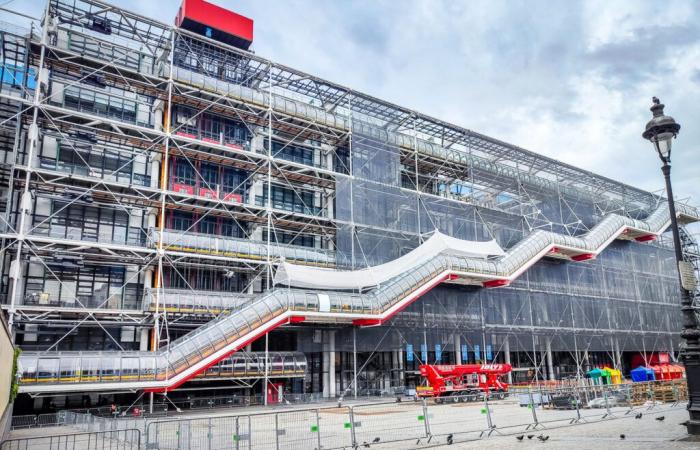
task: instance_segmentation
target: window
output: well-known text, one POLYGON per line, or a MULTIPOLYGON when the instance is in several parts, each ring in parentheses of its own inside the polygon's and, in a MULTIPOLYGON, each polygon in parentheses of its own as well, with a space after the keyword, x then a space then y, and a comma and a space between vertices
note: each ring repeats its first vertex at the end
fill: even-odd
POLYGON ((315 247, 315 240, 313 236, 300 234, 298 235, 291 233, 281 232, 278 230, 276 230, 271 233, 271 240, 280 244, 302 246, 311 248, 315 247))
POLYGON ((191 214, 189 213, 178 211, 173 211, 171 216, 170 225, 171 229, 181 231, 185 231, 190 230, 194 221, 191 214))
POLYGON ((202 119, 202 137, 204 137, 218 141, 221 137, 222 125, 223 120, 217 117, 210 114, 203 114, 202 119))
MULTIPOLYGON (((272 141, 272 155, 274 157, 306 165, 312 166, 314 165, 313 156, 313 150, 296 146, 292 144, 286 144, 276 141, 272 141)), ((264 144, 266 150, 269 144, 269 140, 265 140, 264 144)))
MULTIPOLYGON (((299 192, 279 186, 271 186, 272 196, 272 207, 278 209, 297 212, 310 215, 319 214, 320 210, 313 205, 314 194, 311 192, 299 192)), ((265 205, 267 202, 267 188, 263 192, 263 198, 265 205)))
POLYGON ((202 180, 201 187, 208 189, 216 190, 219 183, 219 166, 213 164, 207 163, 202 163, 200 172, 202 176, 202 180))
POLYGON ((164 283, 166 288, 193 290, 200 290, 234 292, 241 292, 246 286, 244 274, 238 273, 227 275, 228 272, 221 270, 193 268, 194 267, 178 267, 177 269, 170 267, 164 267, 164 283))
POLYGON ((77 110, 89 112, 127 122, 136 123, 136 113, 137 105, 135 101, 123 99, 115 96, 108 95, 104 93, 98 93, 72 86, 65 89, 64 94, 64 107, 77 110))
POLYGON ((173 179, 174 183, 183 184, 193 186, 196 184, 195 173, 194 169, 191 164, 187 159, 178 157, 173 159, 173 179))
MULTIPOLYGON (((117 266, 88 266, 77 268, 66 267, 56 264, 50 264, 51 272, 45 270, 39 275, 26 276, 27 284, 25 295, 25 302, 30 304, 35 297, 39 303, 44 301, 56 306, 79 307, 81 303, 84 307, 100 308, 122 308, 124 303, 126 290, 124 286, 125 280, 125 268, 117 266), (42 298, 40 293, 47 293, 47 297, 42 298)), ((142 293, 140 285, 136 290, 128 290, 134 297, 129 299, 129 303, 133 305, 137 299, 141 298, 142 293)), ((34 274, 38 272, 34 270, 29 272, 34 274)))
POLYGON ((222 175, 222 189, 226 194, 234 192, 244 194, 246 189, 245 173, 239 170, 224 167, 222 175))

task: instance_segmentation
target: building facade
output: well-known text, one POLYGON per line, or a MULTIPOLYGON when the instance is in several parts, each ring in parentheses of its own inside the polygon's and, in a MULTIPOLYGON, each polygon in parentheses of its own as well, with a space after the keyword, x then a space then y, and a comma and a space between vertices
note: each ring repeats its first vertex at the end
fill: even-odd
MULTIPOLYGON (((0 258, 2 305, 18 346, 24 350, 21 392, 51 395, 68 407, 87 390, 97 392, 101 383, 129 383, 128 390, 187 390, 193 376, 216 362, 197 386, 211 386, 211 392, 230 392, 230 384, 218 384, 216 379, 245 378, 244 392, 259 392, 264 376, 291 392, 335 396, 387 392, 419 384, 419 363, 511 362, 515 381, 579 378, 591 367, 606 365, 628 371, 633 357, 679 352, 679 285, 664 198, 276 63, 244 49, 239 41, 225 42, 92 0, 51 0, 31 31, 2 26, 3 75, 0 90, 3 231, 0 258), (280 262, 351 271, 392 261, 421 245, 435 230, 461 240, 495 240, 508 253, 481 266, 440 256, 437 270, 394 292, 400 280, 355 292, 329 292, 272 285, 280 262), (251 376, 241 377, 228 353, 255 358, 267 351, 279 355, 272 363, 255 362, 251 376), (285 304, 281 322, 270 302, 285 304), (176 383, 157 384, 186 372, 176 383), (522 256, 513 271, 506 264, 522 256), (434 273, 447 274, 433 283, 434 273), (331 309, 321 306, 330 297, 331 309)), ((678 204, 683 226, 699 219, 694 207, 678 204)), ((698 256, 693 238, 683 229, 687 255, 698 256)))

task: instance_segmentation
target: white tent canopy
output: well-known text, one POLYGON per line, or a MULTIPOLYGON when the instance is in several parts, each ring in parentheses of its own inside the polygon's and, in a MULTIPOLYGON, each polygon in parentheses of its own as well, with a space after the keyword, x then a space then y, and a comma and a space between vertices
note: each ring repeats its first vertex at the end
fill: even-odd
POLYGON ((392 261, 380 265, 352 271, 343 271, 292 264, 284 262, 279 266, 274 279, 274 285, 284 285, 303 288, 355 290, 379 285, 442 253, 457 256, 465 256, 485 259, 489 256, 501 256, 505 254, 495 240, 483 242, 460 240, 435 231, 433 235, 421 245, 410 252, 392 261))

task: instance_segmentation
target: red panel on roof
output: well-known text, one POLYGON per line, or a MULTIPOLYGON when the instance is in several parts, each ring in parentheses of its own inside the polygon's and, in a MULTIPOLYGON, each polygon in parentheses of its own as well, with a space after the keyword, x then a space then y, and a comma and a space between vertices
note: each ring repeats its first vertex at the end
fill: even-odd
MULTIPOLYGON (((177 26, 197 32, 201 32, 190 23, 195 21, 196 25, 202 25, 234 37, 248 43, 240 46, 247 48, 253 40, 253 20, 203 0, 184 0, 175 21, 177 26)), ((217 36, 209 36, 215 38, 217 36)))

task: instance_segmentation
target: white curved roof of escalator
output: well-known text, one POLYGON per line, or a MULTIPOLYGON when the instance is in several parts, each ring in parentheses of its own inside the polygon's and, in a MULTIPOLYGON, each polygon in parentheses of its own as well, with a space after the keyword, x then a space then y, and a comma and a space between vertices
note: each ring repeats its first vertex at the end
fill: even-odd
POLYGON ((379 265, 351 271, 346 271, 306 266, 284 262, 279 266, 274 279, 275 284, 295 287, 316 289, 358 290, 379 285, 438 255, 463 256, 474 258, 485 259, 491 256, 501 256, 505 254, 495 240, 485 241, 468 241, 451 237, 436 230, 428 240, 408 253, 394 260, 379 265))

